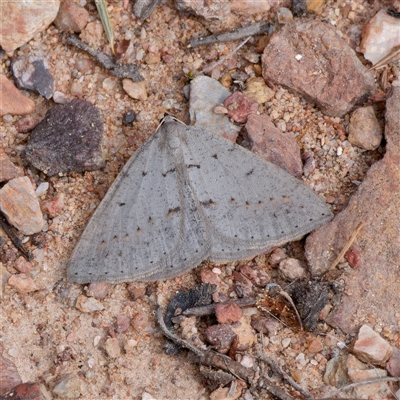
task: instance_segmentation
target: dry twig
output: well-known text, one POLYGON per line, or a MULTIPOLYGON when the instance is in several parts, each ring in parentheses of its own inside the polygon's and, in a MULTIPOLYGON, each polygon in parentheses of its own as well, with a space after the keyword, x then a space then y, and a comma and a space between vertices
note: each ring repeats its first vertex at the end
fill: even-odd
POLYGON ((356 237, 363 225, 363 222, 360 222, 357 226, 339 254, 334 261, 330 266, 327 271, 334 269, 340 261, 344 256, 353 243, 356 237))
POLYGON ((242 28, 238 28, 229 32, 223 33, 216 35, 210 35, 210 36, 193 39, 189 40, 189 47, 193 47, 191 48, 217 43, 224 42, 228 42, 242 39, 256 35, 265 33, 269 33, 271 29, 271 25, 266 21, 262 21, 242 28))

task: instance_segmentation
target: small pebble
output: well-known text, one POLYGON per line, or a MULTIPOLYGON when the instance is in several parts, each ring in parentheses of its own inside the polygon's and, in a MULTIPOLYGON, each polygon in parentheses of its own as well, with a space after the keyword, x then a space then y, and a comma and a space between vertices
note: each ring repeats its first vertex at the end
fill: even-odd
POLYGON ((234 303, 230 304, 217 304, 215 307, 215 312, 217 319, 220 324, 228 324, 233 323, 239 321, 243 314, 241 308, 235 304, 234 303))
POLYGON ((4 151, 2 147, 0 145, 0 182, 8 181, 15 178, 22 176, 23 176, 23 170, 12 162, 10 158, 4 151))
POLYGON ((119 344, 119 340, 116 338, 108 338, 105 343, 104 348, 110 358, 117 358, 121 356, 121 350, 119 344))
POLYGON ((49 187, 49 183, 47 182, 41 182, 38 186, 35 192, 38 197, 39 197, 44 194, 45 194, 49 187))
POLYGON ((147 93, 145 83, 144 81, 136 82, 134 82, 130 79, 123 79, 122 84, 123 82, 123 88, 128 95, 132 98, 138 100, 143 101, 147 99, 147 93))
POLYGON ((2 74, 0 74, 0 99, 7 99, 7 101, 0 101, 0 116, 4 116, 8 114, 15 115, 23 115, 30 114, 35 108, 35 103, 30 99, 25 96, 2 74))
POLYGON ((258 103, 255 101, 250 99, 240 92, 236 90, 233 94, 226 98, 223 104, 228 110, 228 114, 231 119, 238 123, 246 123, 247 119, 250 114, 257 114, 258 110, 258 103))
POLYGON ((122 121, 124 125, 129 125, 133 123, 135 121, 136 117, 136 113, 132 110, 129 111, 123 115, 123 119, 122 121))
POLYGON ((64 375, 59 382, 53 389, 53 393, 57 396, 61 398, 70 399, 74 399, 79 398, 86 393, 85 383, 79 378, 77 374, 73 373, 69 373, 71 374, 64 375))
POLYGON ((285 252, 280 248, 276 248, 271 254, 268 260, 268 263, 273 267, 277 267, 280 263, 282 261, 287 258, 287 256, 285 252))
POLYGON ((92 297, 87 297, 83 295, 80 295, 77 299, 76 304, 76 308, 83 312, 88 313, 94 312, 96 311, 100 311, 104 309, 103 305, 99 301, 92 297))
POLYGON ((16 289, 19 293, 23 294, 32 292, 38 290, 38 288, 34 281, 30 276, 23 274, 17 274, 15 275, 11 275, 8 281, 8 284, 16 289))
POLYGON ((279 275, 284 279, 289 281, 300 280, 306 276, 306 272, 304 267, 302 263, 298 260, 294 258, 287 258, 280 262, 279 267, 279 275))
POLYGON ((210 325, 205 331, 205 335, 207 340, 211 345, 215 346, 217 351, 224 354, 228 351, 230 347, 232 342, 236 336, 232 329, 227 325, 210 325))
POLYGON ((130 318, 124 315, 118 315, 116 321, 116 332, 118 333, 122 333, 126 332, 129 328, 131 323, 130 318))
POLYGON ((106 282, 93 282, 91 283, 90 283, 87 290, 87 294, 89 297, 93 297, 96 299, 100 300, 105 298, 108 294, 110 286, 110 284, 106 282))

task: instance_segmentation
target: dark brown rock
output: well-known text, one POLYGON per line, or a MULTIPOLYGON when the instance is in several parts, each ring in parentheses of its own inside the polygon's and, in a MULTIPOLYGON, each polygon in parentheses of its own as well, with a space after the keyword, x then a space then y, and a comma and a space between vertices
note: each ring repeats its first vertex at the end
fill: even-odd
POLYGON ((102 153, 101 146, 103 131, 103 124, 101 115, 99 110, 89 102, 79 99, 75 99, 68 104, 56 106, 49 110, 44 118, 36 127, 29 137, 27 146, 24 154, 26 159, 36 168, 51 176, 61 172, 65 173, 72 172, 80 172, 99 169, 105 166, 102 153))
POLYGON ((376 89, 372 73, 366 73, 366 69, 358 59, 355 53, 335 31, 329 23, 315 20, 297 20, 286 25, 273 35, 262 56, 263 77, 267 82, 282 85, 292 92, 302 96, 307 100, 315 104, 326 114, 332 116, 341 116, 349 112, 354 106, 367 98, 376 89))
POLYGON ((215 307, 215 311, 217 319, 220 324, 226 324, 233 323, 239 321, 243 314, 241 308, 235 304, 234 303, 230 304, 217 304, 215 307))
POLYGON ((221 353, 226 353, 229 349, 233 340, 236 335, 230 327, 226 325, 212 325, 206 329, 205 333, 207 341, 214 346, 215 346, 217 351, 221 353))
POLYGON ((10 360, 5 358, 0 354, 0 395, 4 395, 10 391, 14 387, 23 382, 14 363, 10 360))
POLYGON ((400 197, 395 193, 400 193, 400 115, 398 108, 400 101, 400 82, 396 80, 387 100, 385 137, 387 141, 386 153, 383 159, 374 164, 344 210, 338 214, 331 222, 316 231, 309 236, 306 243, 306 254, 312 275, 317 276, 324 274, 342 249, 345 243, 359 223, 363 221, 363 226, 358 234, 353 246, 358 251, 362 268, 353 269, 343 276, 346 287, 341 302, 327 318, 327 322, 347 332, 353 332, 360 324, 359 316, 372 315, 373 319, 368 321, 373 325, 381 323, 389 325, 393 324, 393 310, 400 310, 400 280, 393 277, 398 276, 398 265, 400 265, 400 254, 398 229, 400 225, 400 197))
POLYGON ((261 115, 249 115, 247 120, 246 127, 247 133, 252 147, 251 149, 253 153, 285 170, 296 177, 301 177, 303 167, 301 159, 300 149, 294 136, 292 133, 282 133, 271 121, 268 115, 263 114, 261 115))
POLYGON ((229 117, 233 120, 238 123, 246 123, 248 116, 252 114, 256 114, 258 110, 258 103, 255 101, 248 98, 240 92, 237 91, 225 99, 223 105, 227 108, 229 117))

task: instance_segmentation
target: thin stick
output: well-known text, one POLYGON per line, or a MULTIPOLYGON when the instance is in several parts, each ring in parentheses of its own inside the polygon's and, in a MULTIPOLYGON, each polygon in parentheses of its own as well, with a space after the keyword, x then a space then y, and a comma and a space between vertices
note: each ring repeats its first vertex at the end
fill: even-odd
POLYGON ((0 213, 0 225, 8 236, 14 245, 21 253, 27 261, 32 261, 33 257, 31 253, 24 247, 21 241, 14 232, 12 227, 10 225, 5 217, 1 211, 0 213))
POLYGON ((242 28, 238 28, 232 31, 216 35, 212 35, 200 38, 190 39, 188 47, 195 47, 217 43, 234 41, 260 34, 267 33, 271 30, 271 26, 268 22, 264 21, 262 22, 256 23, 242 28))
POLYGON ((379 383, 391 381, 392 382, 400 382, 400 378, 396 377, 382 377, 384 378, 379 378, 362 381, 354 383, 344 386, 341 388, 324 396, 322 399, 325 399, 330 398, 344 391, 346 391, 356 387, 375 383, 379 383))
POLYGON ((337 265, 346 253, 353 243, 356 237, 363 225, 363 222, 360 222, 357 226, 348 240, 342 250, 328 269, 327 271, 331 270, 337 266, 337 265))
POLYGON ((64 39, 66 43, 74 46, 84 51, 96 59, 98 63, 99 63, 113 75, 119 78, 129 78, 136 82, 143 81, 144 79, 139 72, 139 68, 135 65, 131 64, 123 65, 116 64, 113 59, 113 58, 105 54, 98 50, 92 48, 81 40, 76 35, 72 34, 73 35, 65 35, 64 39))
POLYGON ((224 57, 219 60, 219 61, 209 66, 204 68, 201 72, 202 73, 208 72, 224 62, 229 58, 233 56, 251 37, 249 36, 230 53, 224 57))
POLYGON ((285 380, 294 388, 302 394, 305 398, 309 400, 313 400, 313 397, 299 385, 287 374, 286 374, 276 362, 266 355, 264 353, 261 348, 261 346, 258 346, 257 350, 257 354, 259 358, 270 366, 273 372, 277 374, 282 376, 284 380, 285 380))
POLYGON ((190 308, 182 312, 182 315, 189 316, 187 315, 196 316, 202 316, 214 314, 216 305, 219 304, 223 305, 228 304, 235 304, 241 308, 246 307, 253 306, 257 304, 257 300, 253 298, 245 298, 236 300, 218 303, 214 303, 210 305, 190 308))

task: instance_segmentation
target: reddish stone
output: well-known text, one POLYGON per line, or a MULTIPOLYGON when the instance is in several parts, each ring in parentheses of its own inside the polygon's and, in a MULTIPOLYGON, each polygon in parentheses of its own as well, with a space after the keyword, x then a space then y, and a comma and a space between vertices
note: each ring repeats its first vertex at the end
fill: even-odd
POLYGON ((54 217, 61 211, 64 206, 65 197, 64 193, 59 193, 51 199, 47 200, 42 203, 42 210, 47 213, 50 217, 54 217))
POLYGON ((218 275, 214 273, 209 269, 207 268, 205 268, 200 271, 200 279, 202 283, 206 283, 218 285, 220 284, 220 279, 218 275))
POLYGON ((271 121, 268 115, 263 114, 261 115, 249 115, 246 125, 246 129, 252 147, 251 149, 253 153, 285 170, 294 176, 301 177, 303 169, 299 146, 293 133, 289 132, 282 133, 271 121))
POLYGON ((311 339, 307 344, 308 351, 312 352, 313 353, 319 353, 323 348, 323 343, 318 339, 311 339))
POLYGON ((11 360, 4 358, 0 353, 0 395, 4 395, 10 391, 14 387, 22 382, 21 378, 15 365, 11 360))
POLYGON ((225 325, 212 325, 206 329, 205 333, 207 341, 214 346, 215 346, 217 351, 224 354, 228 351, 230 347, 232 342, 236 335, 229 326, 225 325))
POLYGON ((93 282, 92 284, 91 282, 87 290, 87 295, 96 299, 104 299, 108 294, 110 284, 106 282, 93 282))
POLYGON ((43 385, 37 382, 29 382, 25 383, 22 383, 13 388, 6 397, 7 400, 46 400, 50 399, 49 394, 43 385))
POLYGON ((23 115, 30 114, 35 108, 35 103, 30 99, 23 95, 4 75, 0 74, 0 116, 9 114, 16 115, 23 115))
POLYGON ((215 311, 218 322, 222 324, 226 324, 233 323, 239 321, 242 316, 242 311, 238 305, 234 304, 217 304, 215 308, 215 311))
POLYGON ((132 320, 132 325, 135 330, 140 332, 144 331, 147 327, 149 323, 149 320, 147 314, 143 311, 142 311, 135 314, 132 320))
POLYGON ((262 55, 262 70, 263 76, 267 83, 282 85, 292 92, 317 105, 324 114, 332 116, 341 116, 349 112, 355 104, 360 103, 370 96, 376 87, 373 74, 367 71, 354 52, 330 24, 317 20, 298 19, 291 23, 287 24, 273 34, 262 55))
POLYGON ((360 268, 362 265, 360 254, 360 253, 356 248, 352 247, 350 247, 350 249, 346 252, 344 257, 352 268, 360 268))
POLYGON ((240 92, 237 91, 225 99, 223 104, 228 110, 228 116, 238 123, 246 123, 247 119, 250 114, 256 114, 258 111, 258 103, 255 101, 248 98, 240 92))
POLYGON ((137 286, 136 284, 130 283, 129 283, 127 287, 127 289, 129 293, 132 300, 139 300, 145 297, 146 293, 146 289, 142 287, 137 286))

